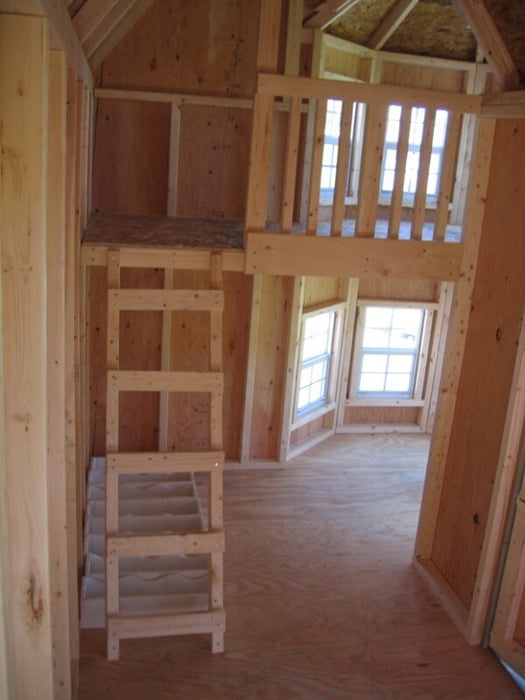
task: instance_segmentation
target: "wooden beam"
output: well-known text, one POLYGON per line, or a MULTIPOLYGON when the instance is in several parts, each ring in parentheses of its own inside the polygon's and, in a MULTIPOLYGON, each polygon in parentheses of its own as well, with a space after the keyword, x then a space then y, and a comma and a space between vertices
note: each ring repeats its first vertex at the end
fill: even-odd
POLYGON ((366 45, 370 48, 376 50, 381 49, 388 40, 394 33, 404 20, 417 4, 419 0, 399 0, 389 11, 381 21, 369 38, 366 45))
POLYGON ((52 645, 48 514, 46 292, 47 118, 48 64, 48 38, 47 23, 44 17, 1 14, 0 19, 0 120, 2 124, 1 182, 0 189, 0 236, 2 255, 2 299, 5 414, 5 452, 10 548, 9 561, 11 608, 8 612, 14 653, 12 675, 16 698, 50 698, 54 696, 52 645))
POLYGON ((317 7, 306 16, 303 22, 304 27, 319 29, 323 29, 338 19, 347 12, 359 2, 359 0, 346 0, 342 3, 341 0, 326 0, 320 3, 317 7))
POLYGON ((153 0, 119 0, 115 2, 108 0, 103 4, 106 11, 95 25, 84 23, 87 28, 81 44, 93 69, 96 70, 107 56, 117 45, 151 6, 153 0))
POLYGON ((418 106, 449 109, 467 113, 480 114, 482 96, 410 87, 361 83, 350 83, 343 81, 311 78, 307 77, 292 77, 280 75, 259 74, 258 81, 258 89, 259 97, 268 96, 298 97, 302 98, 307 97, 318 99, 336 99, 386 104, 399 104, 403 106, 418 106))
POLYGON ((54 388, 48 395, 48 455, 51 585, 53 610, 52 621, 54 682, 55 698, 69 698, 72 686, 70 655, 72 627, 78 623, 77 617, 70 619, 69 595, 76 596, 76 590, 68 591, 68 566, 76 567, 74 549, 69 547, 69 528, 67 508, 66 461, 66 385, 65 271, 66 233, 65 227, 66 201, 66 132, 67 70, 65 53, 51 50, 50 55, 48 154, 47 233, 47 306, 54 311, 48 315, 47 377, 49 386, 54 388))
POLYGON ((56 0, 39 0, 41 6, 61 46, 76 69, 79 78, 92 90, 94 82, 92 73, 70 17, 63 2, 56 0))
POLYGON ((459 277, 463 248, 462 244, 450 243, 388 240, 353 238, 268 234, 261 235, 249 233, 246 257, 246 272, 280 275, 310 275, 347 277, 386 277, 412 279, 426 279, 442 281, 455 280, 459 277))
POLYGON ((485 95, 483 98, 480 116, 499 119, 504 118, 525 118, 525 89, 519 91, 515 91, 498 93, 485 95))
POLYGON ((483 0, 454 0, 455 5, 465 18, 472 30, 478 43, 484 54, 488 63, 492 69, 502 90, 512 90, 517 88, 521 81, 520 75, 512 58, 483 0))
POLYGON ((282 0, 261 0, 260 10, 259 29, 257 60, 257 70, 270 73, 276 73, 278 69, 278 59, 280 39, 282 0))

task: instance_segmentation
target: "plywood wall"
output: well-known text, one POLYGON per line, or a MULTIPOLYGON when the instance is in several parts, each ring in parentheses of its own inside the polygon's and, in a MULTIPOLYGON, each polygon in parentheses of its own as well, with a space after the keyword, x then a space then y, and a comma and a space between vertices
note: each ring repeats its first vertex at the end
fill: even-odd
POLYGON ((501 443, 525 297, 525 276, 522 269, 525 256, 525 238, 522 233, 525 216, 525 183, 523 179, 523 154, 525 150, 525 126, 524 122, 500 121, 496 128, 492 165, 475 283, 461 376, 432 554, 433 561, 466 607, 470 607, 501 443))

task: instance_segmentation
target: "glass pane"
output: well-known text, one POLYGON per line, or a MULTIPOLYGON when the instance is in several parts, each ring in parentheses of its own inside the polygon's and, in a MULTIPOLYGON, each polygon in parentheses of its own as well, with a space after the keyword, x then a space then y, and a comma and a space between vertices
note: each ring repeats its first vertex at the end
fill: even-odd
POLYGON ((383 307, 367 307, 365 321, 366 327, 387 328, 390 326, 392 317, 392 309, 383 307))
POLYGON ((388 355, 384 354, 364 354, 362 361, 362 372, 366 373, 370 372, 375 373, 382 373, 386 372, 387 368, 388 359, 388 355))
POLYGON ((390 192, 393 190, 394 182, 394 171, 385 170, 383 174, 383 179, 381 188, 383 192, 390 192))
POLYGON ((388 363, 388 373, 412 373, 412 370, 414 359, 413 355, 390 355, 388 363))
POLYGON ((308 388, 303 388, 299 390, 298 397, 298 402, 297 406, 299 410, 303 408, 308 404, 309 400, 309 388, 307 387, 308 388))
POLYGON ((436 174, 430 174, 428 178, 427 187, 427 195, 433 196, 437 196, 438 178, 436 174))
POLYGON ((393 313, 392 326, 396 328, 411 329, 418 334, 421 324, 423 312, 421 309, 414 309, 401 307, 394 309, 393 313))
POLYGON ((387 348, 389 345, 389 338, 390 334, 388 329, 365 328, 363 342, 363 347, 368 349, 373 348, 387 348))
POLYGON ((365 373, 361 374, 358 392, 384 392, 384 387, 385 375, 376 373, 365 373))
POLYGON ((312 379, 312 369, 311 365, 301 369, 300 380, 300 387, 303 388, 307 386, 311 383, 312 379))
POLYGON ((385 390, 389 392, 404 393, 409 393, 411 386, 411 374, 389 374, 386 379, 385 390))
POLYGON ((391 120, 395 120, 400 121, 401 117, 401 111, 402 109, 400 105, 390 105, 389 108, 388 115, 388 119, 391 120))
POLYGON ((385 170, 395 170, 396 164, 396 149, 388 148, 386 152, 385 163, 385 170))

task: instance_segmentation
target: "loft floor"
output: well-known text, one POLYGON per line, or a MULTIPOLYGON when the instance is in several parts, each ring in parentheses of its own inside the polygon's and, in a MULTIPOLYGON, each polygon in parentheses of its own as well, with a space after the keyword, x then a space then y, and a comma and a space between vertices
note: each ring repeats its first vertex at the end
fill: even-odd
POLYGON ((105 661, 105 637, 103 629, 82 631, 79 698, 119 700, 213 698, 313 699, 328 698, 518 698, 522 696, 490 651, 468 646, 410 565, 428 450, 428 438, 419 435, 338 436, 297 459, 282 470, 225 473, 225 525, 226 529, 225 586, 227 618, 226 653, 212 656, 207 637, 166 638, 123 641, 120 662, 105 661))

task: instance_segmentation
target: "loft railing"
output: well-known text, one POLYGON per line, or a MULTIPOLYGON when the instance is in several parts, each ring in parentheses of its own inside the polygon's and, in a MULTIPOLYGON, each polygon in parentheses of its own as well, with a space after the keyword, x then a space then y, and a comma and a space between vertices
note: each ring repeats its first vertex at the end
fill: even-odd
POLYGON ((479 114, 482 98, 469 95, 412 88, 260 74, 255 99, 247 204, 246 233, 303 233, 309 236, 372 238, 420 241, 461 241, 461 221, 452 228, 449 224, 449 211, 458 163, 458 148, 462 114, 479 114), (323 168, 328 100, 340 101, 336 162, 328 208, 321 200, 321 179, 323 168), (388 144, 395 165, 391 170, 389 192, 381 192, 388 108, 393 105, 398 105, 399 121, 396 138, 388 144), (435 169, 436 110, 447 110, 446 127, 440 138, 439 167, 435 169), (407 164, 410 158, 418 164, 412 167, 413 184, 409 194, 406 190, 407 164), (364 118, 360 131, 355 130, 357 110, 364 118), (353 198, 349 196, 349 176, 355 180, 353 198), (419 122, 414 124, 413 109, 418 107, 419 122), (433 198, 428 197, 429 181, 432 177, 433 198), (419 136, 414 138, 413 129, 419 130, 419 136))

